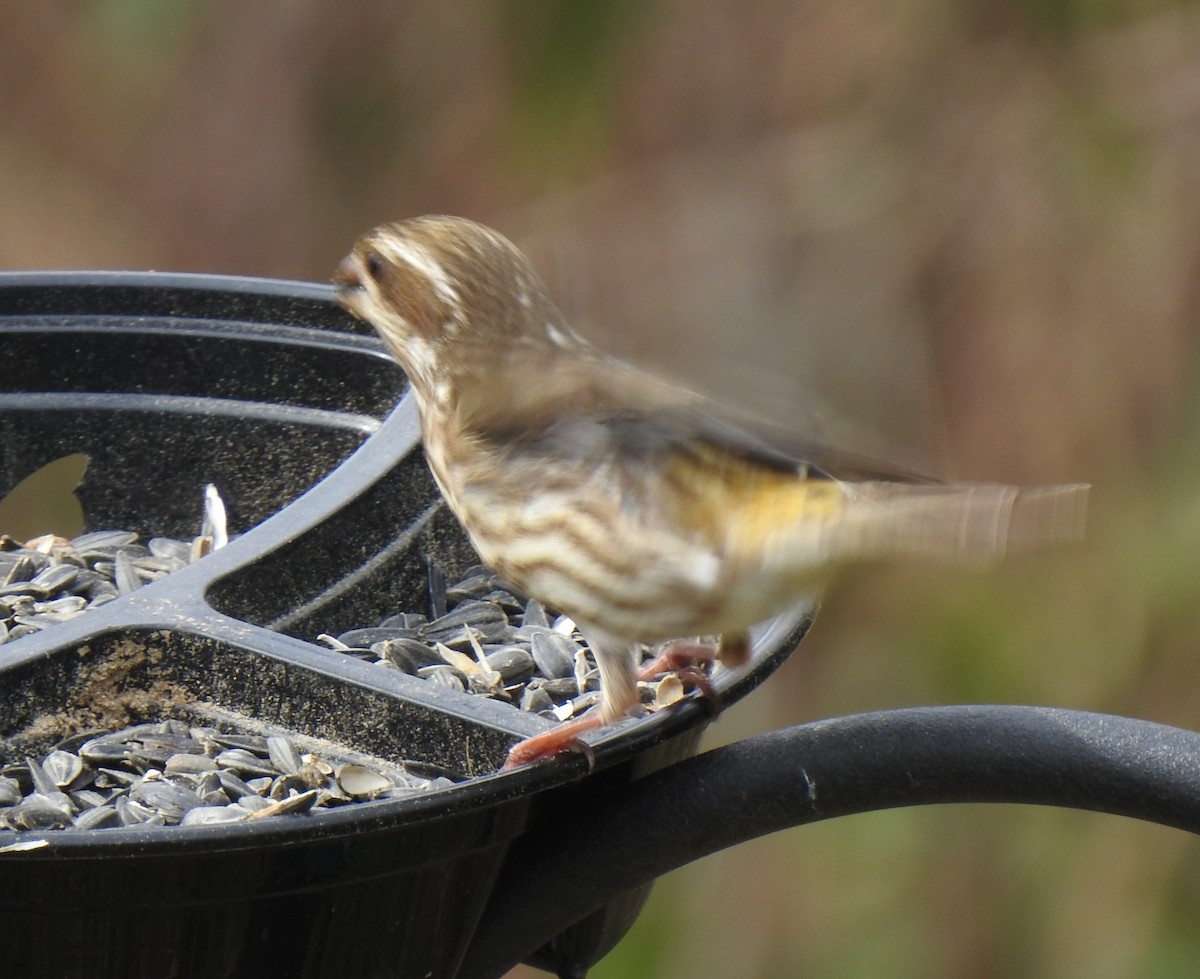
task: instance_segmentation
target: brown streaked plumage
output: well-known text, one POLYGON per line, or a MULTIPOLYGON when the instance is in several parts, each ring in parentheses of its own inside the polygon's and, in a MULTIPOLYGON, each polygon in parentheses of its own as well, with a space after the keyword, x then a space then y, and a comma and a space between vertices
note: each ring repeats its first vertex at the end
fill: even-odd
POLYGON ((732 424, 729 415, 690 391, 675 387, 601 354, 566 326, 525 257, 506 238, 479 224, 452 217, 425 217, 380 227, 362 237, 334 275, 341 304, 376 328, 408 375, 419 406, 424 443, 432 473, 484 562, 524 592, 572 616, 589 642, 601 669, 602 703, 598 714, 514 748, 510 766, 563 750, 584 726, 614 722, 637 704, 634 647, 683 637, 720 636, 717 654, 728 666, 745 660, 749 627, 790 605, 845 561, 899 556, 987 559, 1017 548, 1080 536, 1087 488, 1079 485, 1034 488, 936 483, 732 424))

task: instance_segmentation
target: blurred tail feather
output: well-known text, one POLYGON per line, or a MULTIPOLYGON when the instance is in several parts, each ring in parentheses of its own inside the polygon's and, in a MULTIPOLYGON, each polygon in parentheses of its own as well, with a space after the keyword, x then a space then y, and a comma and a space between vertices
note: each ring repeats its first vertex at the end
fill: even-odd
POLYGON ((852 485, 845 518, 840 525, 845 534, 835 547, 847 556, 925 556, 943 559, 989 560, 1050 545, 1083 539, 1089 486, 1082 484, 1022 488, 998 485, 925 485, 870 483, 852 485))

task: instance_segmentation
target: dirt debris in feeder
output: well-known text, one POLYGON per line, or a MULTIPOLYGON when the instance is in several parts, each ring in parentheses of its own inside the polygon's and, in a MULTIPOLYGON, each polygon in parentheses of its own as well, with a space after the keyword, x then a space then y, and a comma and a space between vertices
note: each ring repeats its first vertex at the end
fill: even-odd
MULTIPOLYGON (((579 715, 599 702, 599 672, 594 657, 571 619, 544 608, 538 601, 519 596, 499 577, 479 565, 469 568, 458 582, 447 585, 442 570, 430 566, 430 614, 410 611, 397 612, 375 625, 351 629, 336 636, 321 633, 316 639, 337 651, 454 689, 494 699, 519 709, 561 721, 579 715)), ((677 677, 669 673, 664 679, 639 684, 643 707, 651 712, 672 705, 685 695, 677 677)), ((658 648, 643 649, 643 663, 655 658, 658 648)))

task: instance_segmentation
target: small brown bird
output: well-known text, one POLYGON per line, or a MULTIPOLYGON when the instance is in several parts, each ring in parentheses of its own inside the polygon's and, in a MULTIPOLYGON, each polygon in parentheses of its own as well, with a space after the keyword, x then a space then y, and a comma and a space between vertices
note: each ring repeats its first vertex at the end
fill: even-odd
POLYGON ((382 226, 361 237, 334 277, 340 303, 376 328, 407 374, 419 408, 425 451, 435 479, 484 562, 518 589, 575 619, 601 669, 600 709, 514 747, 506 769, 571 748, 581 730, 621 719, 638 704, 636 647, 675 639, 642 676, 713 658, 711 647, 680 637, 719 636, 714 655, 727 667, 746 661, 749 627, 790 606, 846 561, 901 556, 949 559, 998 557, 1010 549, 1080 537, 1088 488, 1078 485, 1031 488, 937 483, 867 464, 731 422, 729 414, 692 392, 657 379, 601 353, 566 326, 523 253, 497 232, 462 218, 430 216, 382 226))

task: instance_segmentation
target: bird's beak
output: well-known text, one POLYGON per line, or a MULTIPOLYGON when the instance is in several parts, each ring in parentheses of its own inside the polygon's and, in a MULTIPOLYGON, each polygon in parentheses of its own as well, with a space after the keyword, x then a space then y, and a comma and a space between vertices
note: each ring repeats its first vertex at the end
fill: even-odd
POLYGON ((356 255, 350 254, 338 266, 332 278, 337 300, 344 308, 356 317, 363 318, 361 304, 365 294, 363 283, 361 264, 356 255))

